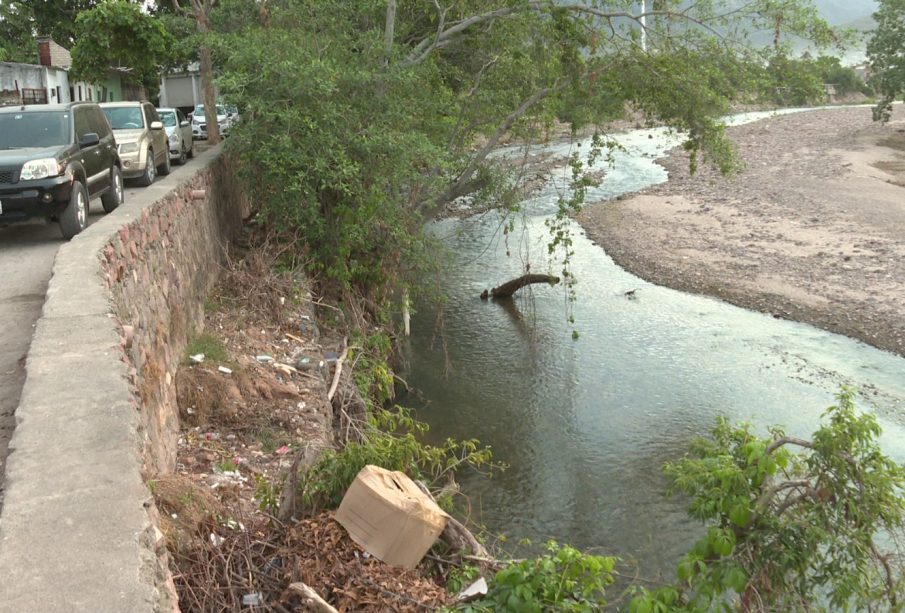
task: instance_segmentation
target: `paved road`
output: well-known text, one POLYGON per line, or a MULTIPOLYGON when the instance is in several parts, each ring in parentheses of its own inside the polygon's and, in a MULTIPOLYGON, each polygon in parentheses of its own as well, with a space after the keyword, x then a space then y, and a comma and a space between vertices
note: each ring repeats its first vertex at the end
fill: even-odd
MULTIPOLYGON (((25 360, 31 341, 35 325, 41 313, 57 250, 64 242, 57 224, 37 222, 0 228, 0 506, 2 506, 3 482, 8 445, 15 423, 14 412, 18 404, 25 377, 25 360)), ((90 202, 89 225, 104 216, 99 198, 90 202)), ((126 185, 124 206, 128 206, 131 197, 142 189, 126 185)), ((168 180, 160 177, 159 182, 168 180)))

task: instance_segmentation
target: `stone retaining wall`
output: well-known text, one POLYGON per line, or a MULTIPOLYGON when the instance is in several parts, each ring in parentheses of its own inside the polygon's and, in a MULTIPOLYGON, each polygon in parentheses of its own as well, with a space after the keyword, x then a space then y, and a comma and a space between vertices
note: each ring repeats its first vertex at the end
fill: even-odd
POLYGON ((249 209, 236 184, 228 162, 216 148, 163 181, 136 192, 118 211, 98 221, 58 251, 45 303, 28 355, 26 381, 16 415, 17 427, 10 445, 4 506, 0 518, 0 611, 134 612, 176 610, 175 592, 169 576, 162 536, 155 524, 156 511, 145 480, 174 468, 178 422, 174 388, 175 370, 190 331, 201 324, 204 298, 217 278, 226 243, 249 209))

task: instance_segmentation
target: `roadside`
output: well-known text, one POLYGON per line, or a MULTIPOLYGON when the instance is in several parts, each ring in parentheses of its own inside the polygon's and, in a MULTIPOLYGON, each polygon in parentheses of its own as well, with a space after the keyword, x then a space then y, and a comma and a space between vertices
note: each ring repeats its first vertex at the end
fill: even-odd
POLYGON ((669 171, 670 181, 623 200, 589 205, 578 218, 590 237, 604 248, 616 263, 646 280, 685 291, 712 295, 740 306, 807 323, 864 341, 879 348, 905 356, 905 179, 905 111, 898 106, 888 126, 873 124, 870 107, 838 108, 780 116, 728 129, 728 134, 736 143, 747 168, 735 177, 725 178, 703 165, 697 175, 689 176, 687 154, 679 148, 659 162, 669 171))
MULTIPOLYGON (((34 222, 0 227, 0 279, 4 280, 0 288, 0 327, 3 343, 0 349, 0 509, 3 501, 5 466, 9 443, 15 427, 15 413, 26 376, 25 361, 37 321, 41 314, 57 251, 65 242, 56 223, 34 222)), ((129 180, 125 186, 125 207, 129 206, 131 200, 141 194, 142 189, 129 180)), ((104 217, 99 200, 90 202, 89 226, 104 217)), ((197 155, 210 148, 204 140, 195 143, 197 155)), ((158 181, 167 180, 163 176, 158 181)))

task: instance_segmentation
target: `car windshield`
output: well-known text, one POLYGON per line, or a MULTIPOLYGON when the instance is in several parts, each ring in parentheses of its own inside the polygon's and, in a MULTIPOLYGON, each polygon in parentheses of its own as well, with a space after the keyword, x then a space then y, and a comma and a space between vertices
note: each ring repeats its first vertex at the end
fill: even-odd
POLYGON ((0 150, 7 149, 16 149, 34 147, 51 147, 64 145, 70 142, 69 111, 50 111, 48 112, 36 112, 4 113, 0 114, 0 150))
MULTIPOLYGON (((200 105, 195 108, 194 113, 195 117, 204 117, 204 105, 200 105)), ((227 113, 225 107, 222 105, 217 105, 216 107, 218 115, 226 115, 227 113)))
POLYGON ((176 127, 177 123, 176 113, 171 111, 170 112, 162 111, 159 114, 162 122, 165 127, 176 127))
POLYGON ((113 130, 133 129, 140 129, 144 127, 144 121, 140 107, 117 107, 109 108, 102 108, 110 123, 113 130))

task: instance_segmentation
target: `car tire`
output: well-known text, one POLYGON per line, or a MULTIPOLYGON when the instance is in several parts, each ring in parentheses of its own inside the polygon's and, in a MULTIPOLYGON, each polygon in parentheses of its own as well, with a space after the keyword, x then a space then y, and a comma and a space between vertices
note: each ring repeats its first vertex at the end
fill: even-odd
POLYGON ((177 165, 184 165, 187 160, 187 154, 185 150, 185 145, 183 142, 180 147, 180 155, 177 161, 177 165))
POLYGON ((59 223, 62 234, 65 239, 70 239, 82 231, 87 226, 88 204, 88 194, 82 182, 76 181, 72 185, 71 194, 69 203, 59 216, 59 223))
POLYGON ((138 184, 142 186, 147 186, 151 185, 156 177, 156 167, 154 163, 154 159, 153 150, 149 149, 146 158, 146 166, 144 174, 138 179, 138 184))
POLYGON ((171 163, 169 155, 169 151, 167 149, 163 164, 157 167, 157 171, 159 175, 164 176, 170 174, 171 170, 171 163))
POLYGON ((116 209, 124 200, 124 194, 122 174, 119 168, 115 166, 111 169, 111 185, 109 190, 101 196, 102 205, 105 213, 109 213, 116 209))

